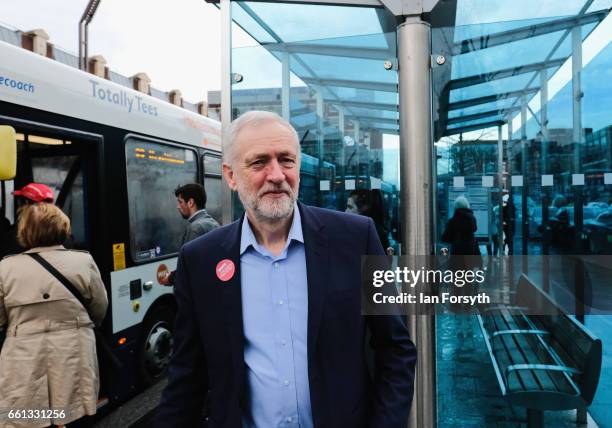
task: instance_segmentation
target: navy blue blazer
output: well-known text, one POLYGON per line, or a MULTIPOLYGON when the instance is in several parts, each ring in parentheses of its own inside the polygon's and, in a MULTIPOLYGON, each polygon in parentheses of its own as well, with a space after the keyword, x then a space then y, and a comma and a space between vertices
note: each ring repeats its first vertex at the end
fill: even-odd
MULTIPOLYGON (((361 316, 361 254, 384 254, 374 223, 369 218, 299 204, 306 254, 308 289, 308 364, 312 414, 315 427, 405 427, 412 401, 416 352, 403 319, 398 316, 361 316), (369 374, 366 352, 366 329, 373 357, 373 377, 369 374)), ((246 400, 246 373, 243 356, 244 340, 241 300, 240 253, 241 224, 240 220, 212 231, 183 246, 179 256, 175 293, 178 309, 174 332, 174 353, 168 369, 168 384, 163 392, 156 419, 157 427, 195 427, 201 423, 204 400, 208 390, 209 427, 241 427, 246 400), (218 279, 215 271, 217 263, 225 259, 232 260, 237 271, 227 283, 218 279)))

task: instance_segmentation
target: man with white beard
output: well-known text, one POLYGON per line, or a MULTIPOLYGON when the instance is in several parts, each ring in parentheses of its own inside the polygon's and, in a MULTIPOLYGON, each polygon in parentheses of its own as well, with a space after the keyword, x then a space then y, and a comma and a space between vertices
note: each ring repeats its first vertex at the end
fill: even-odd
POLYGON ((231 189, 237 192, 246 210, 242 218, 185 245, 179 256, 175 293, 178 307, 174 340, 174 354, 169 367, 169 379, 158 410, 156 427, 191 427, 201 425, 202 405, 208 395, 208 427, 405 427, 412 400, 416 351, 400 316, 362 316, 361 311, 361 255, 384 255, 373 221, 365 217, 307 206, 298 202, 300 151, 297 133, 289 123, 274 113, 254 111, 245 114, 231 123, 224 136, 224 177, 231 189), (365 330, 371 333, 369 344, 375 355, 374 373, 368 373, 365 354, 365 330))

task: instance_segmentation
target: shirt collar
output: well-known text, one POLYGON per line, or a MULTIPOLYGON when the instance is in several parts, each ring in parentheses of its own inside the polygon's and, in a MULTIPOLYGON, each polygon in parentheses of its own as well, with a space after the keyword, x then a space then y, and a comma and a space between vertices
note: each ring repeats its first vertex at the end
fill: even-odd
POLYGON ((204 212, 206 212, 206 209, 200 209, 192 214, 188 219, 189 223, 190 222, 197 216, 201 213, 204 212))
MULTIPOLYGON (((247 218, 246 213, 242 224, 240 248, 240 256, 251 246, 261 253, 262 246, 257 243, 256 238, 247 218)), ((300 213, 296 202, 294 203, 293 212, 293 220, 289 231, 285 248, 286 249, 293 240, 304 243, 303 233, 300 213)))

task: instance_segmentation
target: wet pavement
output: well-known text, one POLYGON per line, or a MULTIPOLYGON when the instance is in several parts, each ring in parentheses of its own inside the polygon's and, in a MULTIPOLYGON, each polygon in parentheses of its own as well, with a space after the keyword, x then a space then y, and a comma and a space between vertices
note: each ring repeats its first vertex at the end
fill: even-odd
POLYGON ((158 405, 161 393, 167 382, 164 379, 136 396, 115 409, 103 418, 94 424, 94 428, 145 428, 153 426, 155 409, 158 405))

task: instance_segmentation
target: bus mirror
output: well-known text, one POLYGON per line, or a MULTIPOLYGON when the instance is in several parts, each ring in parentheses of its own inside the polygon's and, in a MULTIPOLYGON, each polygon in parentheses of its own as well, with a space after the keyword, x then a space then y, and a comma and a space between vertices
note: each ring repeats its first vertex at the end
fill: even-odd
POLYGON ((14 178, 16 174, 16 136, 15 129, 10 126, 0 126, 0 180, 9 180, 14 178))

